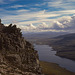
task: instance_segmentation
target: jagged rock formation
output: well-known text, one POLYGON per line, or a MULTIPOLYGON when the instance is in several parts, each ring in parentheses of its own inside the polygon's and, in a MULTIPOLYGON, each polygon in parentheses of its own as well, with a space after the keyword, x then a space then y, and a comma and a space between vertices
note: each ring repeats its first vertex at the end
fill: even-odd
POLYGON ((32 44, 31 44, 22 37, 21 29, 17 28, 16 25, 11 26, 13 25, 11 23, 9 26, 5 26, 1 23, 1 19, 0 21, 0 75, 41 75, 41 69, 39 65, 39 63, 37 51, 35 51, 32 44))

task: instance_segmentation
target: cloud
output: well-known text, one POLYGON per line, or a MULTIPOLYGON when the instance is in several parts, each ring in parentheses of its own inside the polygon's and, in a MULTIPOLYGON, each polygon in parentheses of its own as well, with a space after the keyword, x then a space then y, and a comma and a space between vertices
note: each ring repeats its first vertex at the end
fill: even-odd
POLYGON ((75 32, 75 16, 69 17, 71 16, 65 16, 67 17, 63 17, 59 19, 56 19, 58 20, 53 23, 53 27, 51 28, 58 30, 63 30, 69 32, 75 32))
MULTIPOLYGON (((75 16, 70 17, 72 16, 66 16, 59 18, 55 20, 53 20, 49 22, 42 22, 42 21, 37 23, 37 22, 34 23, 36 23, 38 24, 36 25, 32 23, 30 24, 26 24, 26 25, 21 23, 20 25, 20 23, 16 23, 17 25, 17 27, 21 28, 24 33, 29 32, 48 32, 46 31, 55 32, 75 32, 75 16)), ((25 23, 25 22, 24 21, 24 23, 25 23)), ((6 25, 7 25, 7 24, 6 23, 6 25)))
POLYGON ((66 24, 69 26, 69 29, 75 29, 75 16, 70 17, 73 19, 69 20, 71 21, 66 24))
POLYGON ((64 25, 58 21, 54 21, 53 26, 52 28, 55 29, 60 30, 64 28, 64 25))
POLYGON ((49 1, 47 2, 48 6, 48 7, 52 7, 56 8, 65 9, 69 10, 70 8, 70 10, 75 8, 74 3, 75 5, 75 0, 56 0, 52 1, 53 2, 49 1))
POLYGON ((0 0, 0 4, 5 4, 4 0, 0 0))
POLYGON ((19 24, 23 24, 23 21, 25 24, 29 23, 27 24, 34 23, 41 21, 44 21, 51 20, 47 18, 58 16, 60 16, 60 14, 57 14, 44 11, 46 10, 38 11, 34 11, 22 9, 22 10, 9 11, 3 10, 5 11, 2 11, 7 13, 2 13, 1 15, 4 22, 5 23, 7 23, 14 21, 20 22, 17 24, 21 23, 19 24), (14 13, 14 14, 13 15, 13 13, 14 13), (9 21, 10 22, 8 22, 8 21, 9 21))
POLYGON ((61 6, 62 5, 62 1, 60 0, 61 1, 57 0, 59 1, 49 2, 48 1, 48 6, 57 7, 61 6))
POLYGON ((32 24, 24 26, 20 26, 18 27, 22 28, 23 32, 45 32, 49 31, 54 32, 75 32, 75 16, 69 17, 71 16, 68 16, 64 17, 66 16, 63 17, 58 19, 54 21, 51 22, 53 23, 48 24, 45 22, 38 23, 38 25, 34 25, 32 24), (52 24, 52 25, 51 26, 51 24, 52 24))
POLYGON ((3 11, 5 9, 0 8, 0 11, 3 11))
POLYGON ((48 28, 48 25, 44 22, 40 23, 42 24, 38 24, 37 28, 40 29, 44 29, 48 28))
POLYGON ((46 2, 39 4, 35 4, 35 6, 39 6, 38 7, 46 5, 46 2))
MULTIPOLYGON (((75 13, 75 10, 74 9, 64 10, 56 11, 58 10, 51 11, 43 9, 45 10, 43 10, 39 9, 39 11, 37 7, 32 8, 34 7, 32 7, 28 9, 20 8, 22 9, 10 10, 9 11, 5 9, 3 11, 0 7, 0 10, 2 10, 0 13, 1 13, 0 16, 5 24, 14 23, 12 24, 17 24, 17 26, 21 28, 23 31, 32 32, 36 32, 51 31, 69 31, 71 27, 71 32, 73 28, 74 30, 74 22, 75 20, 71 17, 66 15, 71 15, 75 13)), ((58 8, 60 4, 60 6, 63 6, 62 2, 63 4, 62 0, 56 2, 57 1, 55 0, 55 2, 48 2, 50 5, 50 6, 58 8)), ((18 8, 27 6, 25 5, 13 5, 15 6, 9 6, 11 7, 7 9, 14 8, 18 8)), ((41 4, 41 6, 43 5, 45 4, 41 4)), ((37 4, 36 6, 38 6, 37 4)))
POLYGON ((14 1, 18 1, 16 0, 0 0, 0 4, 7 4, 14 1))
POLYGON ((15 5, 13 6, 8 7, 10 8, 17 8, 26 7, 26 5, 15 5))
POLYGON ((68 2, 75 2, 75 0, 65 0, 68 2))

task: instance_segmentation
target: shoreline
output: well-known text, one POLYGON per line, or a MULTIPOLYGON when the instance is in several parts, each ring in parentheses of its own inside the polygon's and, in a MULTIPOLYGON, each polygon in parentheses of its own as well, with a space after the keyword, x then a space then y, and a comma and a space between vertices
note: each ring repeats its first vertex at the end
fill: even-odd
MULTIPOLYGON (((57 56, 55 60, 57 59, 58 61, 51 60, 51 61, 47 61, 47 60, 40 60, 45 62, 51 62, 54 63, 65 69, 64 68, 72 72, 75 72, 74 70, 74 67, 72 66, 73 68, 70 67, 72 64, 70 65, 70 63, 69 63, 70 66, 68 66, 66 63, 67 61, 70 61, 73 62, 72 60, 66 58, 64 58, 66 62, 64 62, 65 64, 64 64, 62 62, 60 63, 60 61, 62 61, 63 60, 64 61, 63 59, 63 57, 58 56, 55 54, 56 52, 54 52, 54 56, 53 56, 54 57, 54 56, 57 56), (60 59, 60 60, 59 59, 60 59), (67 66, 66 66, 67 65, 67 66)), ((39 48, 39 44, 35 44, 35 45, 38 45, 39 48)), ((51 50, 51 52, 56 50, 51 50)), ((46 45, 47 46, 50 47, 49 45, 46 45)), ((41 50, 39 49, 39 50, 41 50)), ((48 50, 48 51, 50 51, 48 50)), ((75 63, 74 64, 75 65, 75 63)), ((45 45, 45 44, 44 44, 45 45)), ((41 46, 40 46, 41 47, 41 46)), ((38 48, 37 48, 38 49, 38 48)), ((53 58, 54 59, 54 58, 53 58)))
POLYGON ((48 44, 44 44, 40 43, 42 44, 36 43, 36 45, 49 45, 47 46, 52 47, 52 51, 56 51, 56 54, 55 55, 60 57, 63 58, 69 59, 73 61, 75 61, 75 59, 73 58, 72 58, 65 56, 61 55, 61 52, 60 54, 58 50, 57 52, 57 48, 56 50, 51 44, 51 46, 48 44))

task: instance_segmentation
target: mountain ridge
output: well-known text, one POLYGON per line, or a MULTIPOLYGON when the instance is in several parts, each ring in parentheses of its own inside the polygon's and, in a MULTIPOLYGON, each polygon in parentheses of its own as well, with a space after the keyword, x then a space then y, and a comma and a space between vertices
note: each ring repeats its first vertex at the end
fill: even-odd
POLYGON ((11 24, 8 26, 3 26, 5 25, 1 23, 1 19, 0 21, 0 58, 1 56, 0 61, 0 74, 3 75, 42 75, 41 69, 39 63, 39 59, 37 51, 35 50, 34 49, 33 45, 27 41, 22 37, 22 34, 21 29, 16 27, 16 25, 11 26, 13 25, 11 24))

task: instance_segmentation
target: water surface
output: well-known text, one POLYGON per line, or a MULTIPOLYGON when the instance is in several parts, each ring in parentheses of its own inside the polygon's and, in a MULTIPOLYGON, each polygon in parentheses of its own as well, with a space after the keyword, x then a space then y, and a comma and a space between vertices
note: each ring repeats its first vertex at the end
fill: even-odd
POLYGON ((63 67, 70 71, 75 72, 75 61, 73 61, 69 59, 65 58, 61 58, 61 57, 55 55, 56 53, 57 52, 52 50, 52 49, 53 48, 47 45, 36 45, 35 43, 34 48, 38 51, 39 57, 39 59, 43 61, 51 62, 59 64, 59 66, 63 67))

